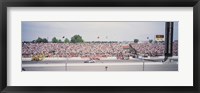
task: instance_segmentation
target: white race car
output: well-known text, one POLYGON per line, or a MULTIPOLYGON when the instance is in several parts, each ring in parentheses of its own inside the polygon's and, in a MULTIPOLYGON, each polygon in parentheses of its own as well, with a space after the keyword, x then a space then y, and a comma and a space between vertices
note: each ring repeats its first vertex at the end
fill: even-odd
POLYGON ((86 60, 88 61, 84 61, 84 63, 95 63, 95 60, 86 60))

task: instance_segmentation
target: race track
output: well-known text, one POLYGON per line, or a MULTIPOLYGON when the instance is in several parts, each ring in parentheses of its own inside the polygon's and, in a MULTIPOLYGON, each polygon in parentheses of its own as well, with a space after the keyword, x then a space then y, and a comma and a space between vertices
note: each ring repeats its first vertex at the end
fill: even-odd
POLYGON ((178 62, 170 62, 164 63, 159 61, 157 62, 146 61, 137 59, 133 60, 98 60, 94 62, 96 63, 84 63, 84 61, 82 60, 59 60, 43 61, 22 61, 22 71, 178 71, 178 62))

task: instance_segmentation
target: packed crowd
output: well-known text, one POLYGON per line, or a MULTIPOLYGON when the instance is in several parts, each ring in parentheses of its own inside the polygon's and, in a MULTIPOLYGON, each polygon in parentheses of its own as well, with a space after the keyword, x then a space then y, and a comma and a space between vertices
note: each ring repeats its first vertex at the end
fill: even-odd
MULTIPOLYGON (((130 45, 137 50, 138 54, 142 54, 141 55, 143 54, 147 54, 149 56, 163 56, 165 51, 165 45, 160 43, 156 44, 148 43, 140 43, 138 44, 134 43, 130 45)), ((174 56, 178 56, 178 42, 174 42, 173 45, 173 49, 172 47, 173 54, 174 56)))
MULTIPOLYGON (((25 57, 31 57, 35 55, 42 54, 46 56, 44 57, 116 57, 119 53, 124 54, 128 53, 127 50, 126 50, 123 48, 124 44, 120 43, 23 43, 22 46, 22 56, 25 57)), ((163 56, 164 54, 164 48, 165 48, 163 44, 142 43, 141 43, 132 43, 134 44, 130 44, 137 52, 137 53, 141 55, 143 54, 147 54, 150 56, 163 56)), ((177 56, 178 54, 178 42, 174 42, 173 45, 173 55, 177 56)))

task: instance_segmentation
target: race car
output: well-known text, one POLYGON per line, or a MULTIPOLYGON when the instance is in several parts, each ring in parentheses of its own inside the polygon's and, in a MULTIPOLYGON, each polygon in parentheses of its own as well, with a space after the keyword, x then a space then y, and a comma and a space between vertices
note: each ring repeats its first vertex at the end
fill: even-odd
POLYGON ((95 63, 95 60, 86 60, 88 61, 84 61, 84 63, 95 63))

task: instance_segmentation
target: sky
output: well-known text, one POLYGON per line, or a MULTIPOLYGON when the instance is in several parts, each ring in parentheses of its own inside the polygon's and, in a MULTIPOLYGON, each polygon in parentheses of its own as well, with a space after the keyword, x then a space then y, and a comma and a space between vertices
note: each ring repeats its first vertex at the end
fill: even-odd
MULTIPOLYGON (((74 22, 76 21, 70 22, 63 22, 43 21, 22 21, 22 41, 30 41, 35 40, 39 37, 48 39, 48 41, 51 41, 54 36, 58 39, 64 40, 63 36, 69 39, 70 40, 72 36, 77 35, 81 35, 85 42, 86 41, 132 41, 135 39, 139 39, 139 41, 148 41, 147 36, 148 38, 153 40, 155 39, 155 35, 165 35, 165 22, 136 22, 132 21, 126 22, 99 22, 91 22, 93 21, 87 22, 74 22)), ((174 31, 173 36, 174 40, 178 40, 178 22, 174 22, 174 31)))

